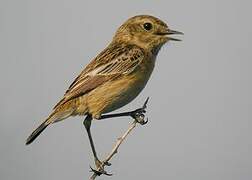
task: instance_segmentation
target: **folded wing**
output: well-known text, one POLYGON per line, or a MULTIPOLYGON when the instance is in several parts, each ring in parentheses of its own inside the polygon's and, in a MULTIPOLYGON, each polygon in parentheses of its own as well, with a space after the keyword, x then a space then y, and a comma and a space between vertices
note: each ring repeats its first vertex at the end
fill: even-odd
POLYGON ((144 58, 144 54, 141 49, 134 46, 109 46, 111 47, 106 49, 95 58, 82 72, 74 81, 70 86, 66 92, 63 98, 54 108, 54 109, 63 104, 75 98, 82 96, 105 83, 109 81, 112 81, 120 77, 131 73, 137 68, 144 58))

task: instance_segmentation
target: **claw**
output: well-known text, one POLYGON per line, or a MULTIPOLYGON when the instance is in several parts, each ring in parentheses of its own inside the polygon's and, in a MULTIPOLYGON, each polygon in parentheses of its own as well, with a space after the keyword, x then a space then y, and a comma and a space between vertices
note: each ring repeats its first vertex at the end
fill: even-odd
POLYGON ((142 108, 142 109, 146 109, 148 101, 149 101, 149 96, 144 103, 143 107, 142 108))
POLYGON ((136 121, 142 125, 144 125, 148 122, 148 118, 146 121, 144 120, 146 111, 145 109, 147 108, 147 104, 149 99, 149 96, 144 103, 142 107, 143 108, 136 109, 138 110, 133 111, 131 117, 135 119, 136 121))
POLYGON ((145 115, 141 113, 136 113, 135 116, 134 116, 137 121, 140 122, 144 121, 145 115))
POLYGON ((104 170, 97 170, 93 169, 90 165, 90 170, 91 168, 90 172, 92 172, 99 176, 103 174, 108 176, 112 176, 113 174, 108 173, 104 170))
POLYGON ((140 124, 143 125, 147 124, 148 122, 148 117, 146 121, 143 120, 140 124))
POLYGON ((98 171, 94 169, 90 166, 90 170, 91 168, 90 172, 92 172, 99 176, 104 173, 100 171, 98 171))
POLYGON ((148 117, 146 121, 144 119, 145 115, 144 117, 144 114, 142 114, 134 120, 136 120, 136 121, 142 125, 143 125, 147 124, 148 120, 148 117))
POLYGON ((102 162, 107 166, 111 166, 112 164, 106 161, 107 162, 102 162))

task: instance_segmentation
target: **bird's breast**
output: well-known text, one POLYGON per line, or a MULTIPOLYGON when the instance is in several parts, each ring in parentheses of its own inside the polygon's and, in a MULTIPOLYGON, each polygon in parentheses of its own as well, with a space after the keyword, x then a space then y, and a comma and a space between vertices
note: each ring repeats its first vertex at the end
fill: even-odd
POLYGON ((154 67, 154 64, 142 64, 141 66, 131 73, 127 75, 123 75, 119 77, 119 78, 112 81, 110 81, 97 88, 89 93, 87 99, 87 103, 89 111, 89 113, 93 115, 93 117, 98 118, 101 114, 113 111, 127 104, 137 97, 138 94, 142 91, 146 84, 149 79, 154 67))

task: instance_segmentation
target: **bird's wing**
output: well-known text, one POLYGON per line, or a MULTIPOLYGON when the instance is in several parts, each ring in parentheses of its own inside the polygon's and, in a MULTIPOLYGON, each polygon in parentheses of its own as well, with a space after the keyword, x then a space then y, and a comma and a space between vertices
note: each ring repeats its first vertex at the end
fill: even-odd
POLYGON ((135 70, 142 61, 144 57, 144 54, 142 50, 136 47, 132 46, 118 46, 114 47, 109 47, 106 49, 95 58, 82 72, 74 81, 70 86, 66 92, 63 98, 54 108, 54 109, 70 100, 81 96, 91 91, 97 87, 109 81, 111 81, 119 77, 130 73, 135 70))

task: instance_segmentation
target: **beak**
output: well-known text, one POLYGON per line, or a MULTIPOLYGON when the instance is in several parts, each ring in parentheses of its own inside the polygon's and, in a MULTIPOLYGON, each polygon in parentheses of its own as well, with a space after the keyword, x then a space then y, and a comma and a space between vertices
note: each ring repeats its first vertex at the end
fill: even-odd
MULTIPOLYGON (((164 32, 159 32, 158 35, 174 35, 174 34, 177 35, 175 34, 180 35, 184 35, 184 33, 177 31, 169 29, 165 29, 167 30, 164 32)), ((168 36, 169 40, 176 41, 181 41, 181 40, 176 38, 170 37, 168 36)))
POLYGON ((184 33, 177 31, 168 29, 167 32, 168 35, 177 34, 184 35, 184 33))
MULTIPOLYGON (((177 31, 168 29, 167 31, 167 35, 174 35, 175 34, 180 35, 184 35, 184 33, 177 31)), ((169 40, 174 41, 181 41, 181 40, 176 38, 170 37, 169 38, 168 36, 169 40)))

